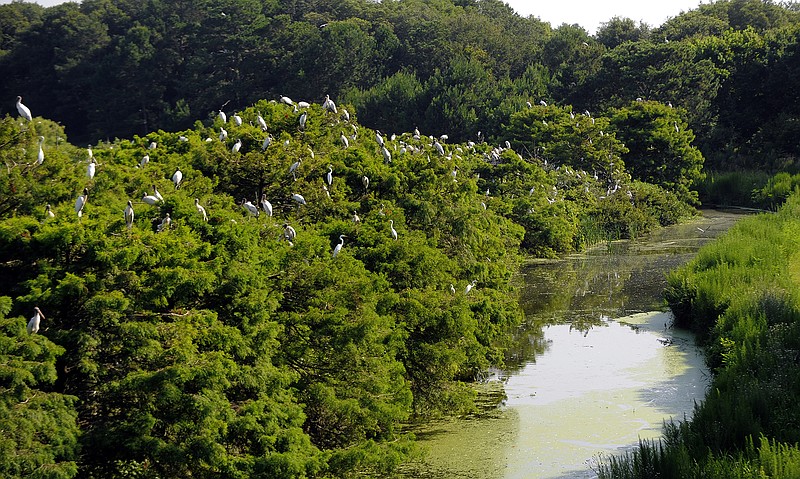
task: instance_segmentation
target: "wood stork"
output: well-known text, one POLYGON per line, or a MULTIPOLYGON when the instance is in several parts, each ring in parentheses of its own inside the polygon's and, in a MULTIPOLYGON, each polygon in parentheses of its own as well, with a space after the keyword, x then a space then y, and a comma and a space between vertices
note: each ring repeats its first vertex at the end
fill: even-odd
POLYGON ((242 200, 242 205, 245 210, 252 216, 258 218, 259 214, 259 209, 248 200, 244 198, 242 200))
POLYGON ((290 98, 286 96, 281 96, 280 101, 285 104, 289 106, 294 106, 294 101, 290 98))
POLYGON ((345 149, 349 147, 349 141, 343 132, 342 130, 340 137, 340 140, 342 143, 345 149))
POLYGON ((261 150, 264 151, 265 151, 272 141, 272 139, 271 135, 268 134, 266 138, 264 139, 261 150))
POLYGON ((30 110, 27 106, 22 103, 22 97, 17 95, 16 107, 18 112, 20 116, 24 118, 28 121, 32 121, 32 115, 30 110))
POLYGON ((266 195, 266 193, 263 193, 260 202, 260 204, 263 210, 264 210, 268 217, 272 217, 273 215, 273 209, 271 203, 267 200, 266 195))
POLYGON ((293 242, 296 237, 296 232, 294 228, 287 223, 283 223, 284 230, 282 236, 288 241, 290 246, 293 246, 293 242))
POLYGON ((296 175, 296 171, 299 167, 301 163, 302 159, 298 159, 298 160, 290 165, 289 172, 293 177, 294 181, 296 181, 297 180, 296 175))
POLYGON ((376 140, 379 145, 379 146, 383 147, 385 143, 380 131, 378 130, 376 130, 376 140))
POLYGON ((82 217, 85 206, 88 201, 88 188, 84 188, 83 192, 76 200, 74 208, 77 215, 79 219, 82 217))
POLYGON ((55 216, 55 214, 53 212, 50 204, 46 204, 45 210, 45 214, 47 218, 54 218, 55 216))
POLYGON ((236 126, 241 126, 243 122, 242 118, 237 114, 234 114, 233 116, 233 120, 236 126))
POLYGON ((237 140, 232 147, 231 151, 234 153, 235 153, 239 152, 242 146, 242 141, 241 139, 237 139, 237 140))
POLYGON ((149 155, 145 154, 142 158, 137 166, 138 168, 142 168, 148 163, 149 163, 150 158, 149 155))
POLYGON ((465 295, 466 295, 474 288, 477 283, 477 280, 474 280, 466 286, 465 291, 465 295))
POLYGON ((393 220, 390 219, 390 232, 393 239, 394 240, 396 241, 398 238, 398 234, 394 227, 393 226, 393 220))
POLYGON ((350 116, 349 112, 345 109, 343 107, 342 112, 342 117, 343 117, 345 121, 350 121, 350 116))
POLYGON ((445 152, 443 146, 439 142, 438 140, 434 140, 434 147, 439 154, 441 156, 445 156, 445 152))
POLYGON ((36 164, 39 165, 43 164, 44 158, 43 143, 45 139, 44 136, 39 136, 38 145, 38 152, 36 164))
POLYGON ((300 101, 298 102, 297 103, 297 107, 302 109, 305 108, 309 108, 311 104, 305 101, 300 101))
POLYGON ((301 194, 295 193, 293 194, 292 195, 292 199, 296 202, 302 205, 306 205, 307 203, 305 199, 301 194))
POLYGON ((219 138, 220 141, 226 141, 228 137, 228 132, 222 127, 220 127, 220 131, 219 138))
POLYGON ((354 223, 360 223, 361 221, 361 220, 356 211, 353 211, 353 216, 352 218, 354 223))
POLYGON ((171 225, 171 218, 169 213, 166 213, 165 217, 164 217, 160 223, 157 228, 157 232, 161 232, 165 231, 169 229, 171 225))
POLYGON ((332 165, 328 164, 328 171, 325 176, 325 180, 328 185, 328 186, 332 186, 332 182, 333 178, 332 173, 332 165))
POLYGON ((200 206, 199 198, 195 198, 195 206, 198 212, 202 215, 204 223, 205 222, 209 221, 208 220, 207 214, 205 209, 201 204, 200 206))
POLYGON ((367 193, 370 182, 370 180, 365 174, 361 179, 363 187, 364 187, 365 194, 367 193))
POLYGON ((388 149, 384 146, 382 146, 382 153, 385 163, 391 163, 392 159, 391 154, 388 149))
POLYGON ((157 143, 155 141, 151 141, 151 142, 148 147, 149 150, 155 150, 157 147, 157 143))
POLYGON ((305 130, 306 123, 307 119, 307 115, 308 116, 306 112, 303 112, 300 117, 299 120, 299 125, 301 130, 305 130))
POLYGON ((34 314, 27 324, 27 330, 28 334, 34 334, 38 333, 40 326, 40 321, 46 318, 41 311, 38 306, 34 308, 34 314))
POLYGON ((329 95, 326 95, 322 106, 324 110, 327 110, 332 112, 333 113, 337 113, 337 108, 333 100, 330 99, 329 95))
POLYGON ((259 114, 257 117, 257 121, 262 130, 263 131, 267 131, 267 125, 263 117, 259 114))
POLYGON ((171 178, 172 182, 174 183, 175 189, 178 189, 181 183, 183 176, 182 172, 178 169, 177 168, 171 178))
POLYGON ((339 237, 340 243, 336 245, 333 251, 332 256, 334 258, 340 253, 344 243, 344 239, 347 235, 340 235, 339 237))
POLYGON ((227 123, 227 117, 223 110, 219 110, 218 116, 220 120, 221 120, 223 124, 226 123, 227 123))
POLYGON ((133 225, 134 219, 135 214, 133 209, 132 202, 128 199, 127 205, 124 211, 124 216, 126 223, 128 229, 131 229, 133 225))

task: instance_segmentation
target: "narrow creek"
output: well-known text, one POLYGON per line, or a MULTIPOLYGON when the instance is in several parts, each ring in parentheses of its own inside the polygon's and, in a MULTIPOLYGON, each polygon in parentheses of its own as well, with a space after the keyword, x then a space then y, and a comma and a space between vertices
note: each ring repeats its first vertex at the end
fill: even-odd
POLYGON ((518 332, 504 369, 492 371, 483 388, 487 397, 505 394, 504 402, 474 417, 435 421, 413 429, 426 457, 403 468, 401 477, 430 478, 492 478, 517 479, 540 478, 595 478, 592 466, 604 455, 619 453, 636 445, 639 439, 661 437, 663 422, 691 416, 695 402, 703 399, 709 379, 702 355, 690 333, 671 328, 672 317, 663 304, 662 293, 666 285, 666 273, 691 259, 701 246, 726 230, 742 216, 735 213, 708 210, 691 223, 665 228, 643 239, 606 243, 583 253, 556 260, 536 261, 523 268, 522 302, 528 324, 518 332))

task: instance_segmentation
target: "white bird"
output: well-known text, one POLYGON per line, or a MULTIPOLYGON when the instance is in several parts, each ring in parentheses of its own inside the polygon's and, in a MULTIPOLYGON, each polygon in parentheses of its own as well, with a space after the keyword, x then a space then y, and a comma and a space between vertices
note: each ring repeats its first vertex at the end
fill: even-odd
POLYGON ((237 114, 234 114, 233 117, 234 122, 236 126, 241 126, 243 122, 241 117, 237 114))
POLYGON ((241 139, 237 139, 237 140, 234 144, 231 150, 234 153, 239 152, 242 146, 242 141, 241 139))
POLYGON ((378 144, 382 147, 384 146, 384 140, 379 130, 376 130, 376 140, 378 144))
POLYGON ((272 137, 268 134, 266 138, 264 140, 262 144, 262 148, 261 149, 262 151, 266 150, 269 145, 270 145, 272 141, 272 137))
POLYGON ((342 112, 343 112, 342 115, 345 120, 346 121, 350 121, 350 116, 349 112, 345 109, 343 107, 342 112))
POLYGON ((228 137, 228 132, 222 127, 220 127, 220 131, 219 138, 220 141, 225 141, 228 137))
POLYGON ((39 332, 40 324, 41 320, 45 318, 39 307, 34 307, 34 315, 29 321, 27 325, 27 330, 28 334, 35 334, 39 332))
POLYGON ((330 99, 329 95, 326 95, 322 106, 324 110, 328 110, 334 113, 337 113, 337 108, 334 102, 330 99))
POLYGON ((284 229, 283 233, 283 237, 289 242, 290 246, 293 246, 293 242, 296 237, 296 230, 287 223, 283 224, 284 229))
POLYGON ((185 135, 180 135, 178 139, 179 139, 180 142, 187 142, 189 141, 188 137, 184 136, 185 135))
POLYGON ((55 216, 55 214, 53 212, 50 204, 46 204, 46 209, 45 213, 47 218, 54 218, 55 216))
POLYGON ((292 175, 294 180, 296 181, 296 171, 300 165, 302 160, 303 159, 298 159, 296 162, 292 163, 292 164, 289 169, 289 173, 292 175))
POLYGON ((85 206, 88 201, 88 188, 84 188, 83 192, 76 200, 74 208, 78 218, 81 218, 83 214, 83 210, 85 206))
POLYGON ((259 114, 257 117, 257 121, 262 130, 263 131, 267 131, 267 125, 263 117, 259 114))
POLYGON ((449 287, 451 294, 455 295, 456 291, 454 285, 451 283, 449 287))
POLYGON ((382 153, 385 163, 391 163, 391 154, 388 149, 384 146, 382 148, 382 153))
POLYGON ((302 205, 306 205, 307 203, 305 199, 301 194, 295 193, 293 194, 292 195, 292 199, 296 202, 302 205))
POLYGON ((205 209, 201 204, 200 206, 199 198, 195 198, 195 206, 197 210, 202 216, 204 221, 207 222, 208 220, 207 214, 205 209))
POLYGON ((155 183, 153 186, 153 194, 158 200, 158 201, 162 202, 164 201, 163 197, 157 189, 155 183))
POLYGON ((307 119, 307 113, 305 112, 300 116, 299 121, 299 125, 301 130, 304 130, 305 128, 306 123, 307 119))
POLYGON ((307 148, 307 150, 311 158, 313 159, 315 158, 315 154, 313 150, 309 145, 307 148))
POLYGON ((227 117, 225 113, 221 110, 219 110, 219 115, 218 113, 219 119, 223 122, 221 123, 226 123, 227 121, 227 117))
POLYGON ((43 143, 45 139, 44 136, 39 136, 38 151, 37 159, 36 163, 37 165, 41 165, 43 163, 44 159, 43 143))
POLYGON ((393 220, 390 219, 390 230, 392 238, 396 241, 398 238, 398 234, 396 230, 394 229, 393 224, 393 220))
POLYGON ((332 182, 333 178, 332 173, 332 165, 328 164, 328 172, 326 173, 325 180, 328 185, 328 186, 332 186, 332 182))
POLYGON ((141 168, 145 166, 149 161, 150 160, 149 155, 148 156, 147 154, 143 156, 138 165, 138 168, 141 168))
POLYGON ((169 213, 166 213, 166 215, 158 226, 157 228, 157 232, 160 232, 165 231, 169 229, 171 225, 171 218, 169 213))
POLYGON ((546 107, 548 106, 546 102, 547 101, 541 100, 540 99, 539 104, 542 106, 546 107))
POLYGON ((96 171, 96 161, 92 158, 90 162, 87 167, 87 175, 90 179, 94 178, 96 171))
POLYGON ((340 137, 340 139, 345 149, 349 147, 349 142, 347 138, 342 131, 340 137))
POLYGON ((294 106, 294 103, 292 99, 286 96, 282 96, 280 99, 281 102, 285 104, 290 106, 294 106))
POLYGON ((469 293, 475 286, 477 284, 477 280, 474 280, 466 286, 465 291, 465 295, 469 293))
POLYGON ((302 109, 303 108, 309 108, 311 104, 305 101, 300 101, 298 102, 297 103, 297 107, 302 109))
POLYGON ((332 256, 334 258, 339 254, 343 246, 345 235, 340 235, 339 238, 340 239, 340 243, 336 245, 333 251, 332 256))
POLYGON ((124 211, 124 216, 126 223, 128 229, 131 229, 134 221, 134 212, 132 202, 128 199, 127 205, 124 211))
POLYGON ((362 184, 366 193, 368 190, 368 189, 370 182, 369 178, 365 175, 363 175, 361 181, 362 179, 362 184))
POLYGON ((353 222, 356 223, 360 223, 361 220, 356 211, 353 211, 353 222))
POLYGON ((159 200, 156 196, 152 195, 145 195, 142 199, 143 202, 147 204, 152 206, 158 204, 159 200))
POLYGON ((242 205, 245 210, 252 216, 258 217, 259 215, 259 209, 248 200, 244 198, 242 200, 242 205))
POLYGON ((175 186, 175 189, 178 189, 182 180, 183 176, 182 172, 178 169, 176 169, 176 170, 172 176, 171 179, 175 186))
POLYGON ((271 204, 267 199, 266 197, 266 193, 263 193, 260 202, 260 204, 263 209, 269 218, 273 216, 273 209, 271 204))
POLYGON ((91 160, 93 157, 93 152, 91 146, 89 146, 91 145, 87 146, 87 156, 88 154, 87 160, 91 160))
POLYGON ((32 115, 30 110, 27 106, 22 103, 22 96, 17 96, 16 106, 17 110, 20 116, 24 117, 28 121, 32 121, 32 115))
POLYGON ((434 146, 437 152, 438 152, 440 156, 444 156, 445 154, 443 146, 440 144, 438 140, 434 140, 434 146))
POLYGON ((148 150, 155 150, 157 147, 157 143, 155 141, 151 141, 148 148, 150 149, 148 150))

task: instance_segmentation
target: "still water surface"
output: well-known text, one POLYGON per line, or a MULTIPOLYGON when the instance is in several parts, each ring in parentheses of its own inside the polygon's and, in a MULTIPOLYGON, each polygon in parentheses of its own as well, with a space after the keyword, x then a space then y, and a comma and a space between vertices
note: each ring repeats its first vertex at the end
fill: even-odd
POLYGON ((436 421, 415 430, 419 442, 427 452, 426 458, 405 468, 405 477, 434 478, 594 478, 592 467, 602 455, 614 454, 635 446, 640 438, 659 438, 663 422, 691 416, 694 402, 703 399, 709 378, 701 355, 689 333, 671 328, 671 318, 663 303, 662 292, 666 284, 665 273, 689 260, 700 246, 732 226, 741 215, 705 210, 702 217, 688 224, 666 228, 644 239, 608 243, 581 254, 550 261, 537 261, 523 269, 524 282, 522 300, 529 324, 519 332, 504 370, 495 370, 484 386, 489 391, 506 393, 502 405, 476 417, 436 421))

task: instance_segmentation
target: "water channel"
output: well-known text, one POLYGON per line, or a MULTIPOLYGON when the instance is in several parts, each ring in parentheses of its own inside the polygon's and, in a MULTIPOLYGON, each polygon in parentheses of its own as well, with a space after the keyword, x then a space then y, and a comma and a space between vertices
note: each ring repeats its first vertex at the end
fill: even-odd
POLYGON ((709 210, 690 223, 665 228, 648 237, 632 241, 618 241, 600 245, 587 252, 557 260, 536 261, 523 268, 522 302, 528 325, 519 331, 504 369, 493 371, 481 388, 506 396, 501 405, 475 417, 435 421, 413 431, 426 452, 425 458, 404 468, 403 477, 514 479, 543 478, 595 478, 592 467, 600 457, 630 449, 641 439, 661 436, 663 422, 691 416, 695 401, 703 400, 709 379, 702 356, 689 333, 670 327, 672 319, 663 302, 662 292, 666 285, 665 273, 688 261, 701 246, 729 228, 742 216, 734 213, 709 210))

